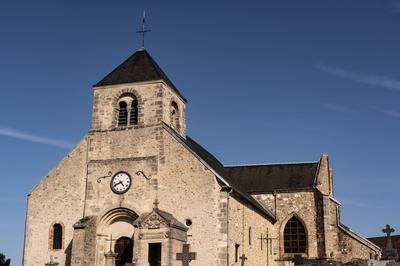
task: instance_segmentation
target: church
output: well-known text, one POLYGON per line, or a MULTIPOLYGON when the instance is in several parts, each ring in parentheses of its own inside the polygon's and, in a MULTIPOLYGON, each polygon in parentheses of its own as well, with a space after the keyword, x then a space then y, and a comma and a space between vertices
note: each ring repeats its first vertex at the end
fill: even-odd
POLYGON ((26 220, 23 265, 28 266, 58 265, 63 266, 221 266, 244 265, 257 266, 312 265, 317 262, 348 262, 355 259, 367 261, 380 257, 380 248, 342 224, 340 220, 340 202, 334 198, 333 178, 328 156, 323 154, 313 162, 297 163, 225 165, 187 135, 186 120, 187 100, 159 66, 146 49, 141 47, 93 87, 93 104, 91 125, 86 135, 29 193, 26 220))

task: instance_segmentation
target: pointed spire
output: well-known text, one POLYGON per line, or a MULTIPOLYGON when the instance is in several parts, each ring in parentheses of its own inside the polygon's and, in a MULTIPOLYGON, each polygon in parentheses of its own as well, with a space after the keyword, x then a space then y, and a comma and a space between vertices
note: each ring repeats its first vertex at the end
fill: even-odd
POLYGON ((102 86, 121 84, 149 81, 163 80, 170 87, 186 102, 186 99, 183 97, 175 86, 150 55, 144 48, 138 50, 110 73, 100 81, 94 85, 95 87, 102 86))

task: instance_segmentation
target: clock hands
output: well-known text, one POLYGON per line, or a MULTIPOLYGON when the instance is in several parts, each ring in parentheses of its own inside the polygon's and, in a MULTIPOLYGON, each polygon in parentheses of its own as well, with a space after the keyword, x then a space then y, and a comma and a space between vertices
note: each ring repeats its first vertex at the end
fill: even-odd
POLYGON ((126 192, 130 187, 132 182, 130 177, 127 173, 123 172, 119 172, 112 178, 111 187, 112 191, 117 194, 122 194, 126 192))

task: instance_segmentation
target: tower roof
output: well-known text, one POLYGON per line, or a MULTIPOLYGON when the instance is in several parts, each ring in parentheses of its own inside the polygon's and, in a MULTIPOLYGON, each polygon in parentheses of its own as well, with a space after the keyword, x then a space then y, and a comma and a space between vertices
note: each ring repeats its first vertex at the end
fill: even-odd
POLYGON ((112 85, 128 83, 148 81, 162 80, 168 84, 185 102, 186 100, 155 61, 150 55, 144 48, 141 48, 132 55, 96 84, 94 85, 95 87, 100 86, 112 85))

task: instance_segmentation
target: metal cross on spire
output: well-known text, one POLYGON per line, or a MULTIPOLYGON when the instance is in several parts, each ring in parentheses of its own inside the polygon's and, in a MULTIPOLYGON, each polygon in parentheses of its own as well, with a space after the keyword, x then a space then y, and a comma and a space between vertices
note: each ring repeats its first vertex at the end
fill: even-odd
POLYGON ((141 29, 135 33, 137 33, 140 34, 142 39, 142 43, 141 47, 144 48, 145 42, 145 33, 152 31, 148 29, 146 29, 145 22, 145 11, 143 11, 143 13, 141 29))

